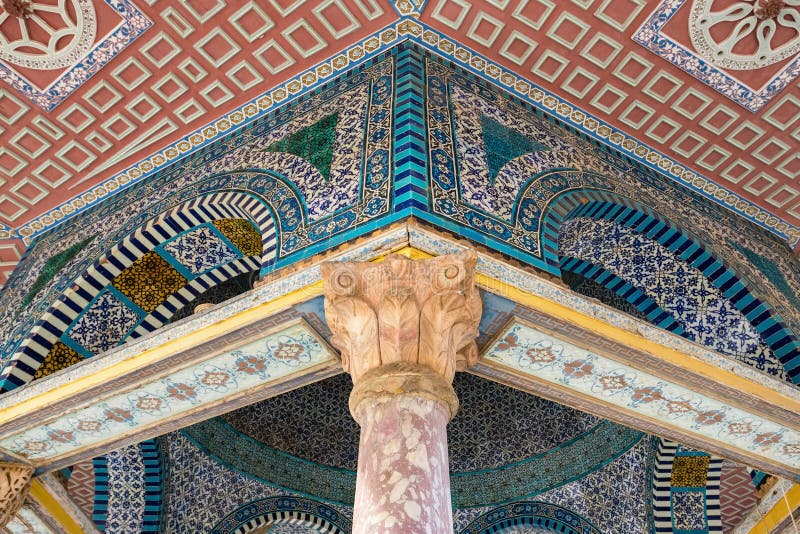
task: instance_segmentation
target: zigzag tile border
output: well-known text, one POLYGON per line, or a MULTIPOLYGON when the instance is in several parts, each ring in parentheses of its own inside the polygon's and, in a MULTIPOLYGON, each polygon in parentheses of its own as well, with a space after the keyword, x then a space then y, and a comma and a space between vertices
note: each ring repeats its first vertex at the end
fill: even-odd
POLYGON ((410 40, 493 83, 590 137, 615 149, 745 218, 783 238, 794 248, 800 241, 800 227, 793 226, 733 192, 688 169, 674 160, 603 122, 566 101, 536 86, 421 23, 412 17, 405 17, 360 41, 345 51, 294 77, 264 94, 164 148, 97 186, 13 231, 0 229, 0 239, 18 237, 28 246, 37 236, 121 190, 151 175, 161 168, 202 148, 287 102, 316 88, 337 75, 374 57, 402 41, 410 40))

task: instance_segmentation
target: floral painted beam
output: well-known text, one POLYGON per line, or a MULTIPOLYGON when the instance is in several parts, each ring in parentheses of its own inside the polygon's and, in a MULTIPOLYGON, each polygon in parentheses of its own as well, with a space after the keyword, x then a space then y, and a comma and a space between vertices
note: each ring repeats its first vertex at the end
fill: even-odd
POLYGON ((333 349, 301 318, 279 323, 274 315, 228 331, 223 322, 211 325, 218 333, 218 337, 202 343, 191 344, 193 333, 187 332, 188 345, 167 332, 163 343, 144 350, 134 358, 144 361, 150 353, 155 355, 147 365, 139 366, 130 361, 108 358, 72 367, 68 373, 54 376, 34 385, 42 391, 39 395, 12 395, 0 402, 0 449, 28 459, 39 473, 52 471, 119 447, 163 434, 339 373, 341 367, 333 349), (71 382, 84 380, 105 371, 111 378, 84 389, 69 388, 71 382))
POLYGON ((795 481, 800 481, 800 432, 796 420, 788 420, 774 407, 743 404, 740 400, 719 395, 721 388, 704 389, 696 386, 690 372, 667 374, 654 367, 637 367, 632 360, 602 346, 592 347, 583 340, 514 317, 484 349, 482 359, 470 372, 632 427, 681 442, 795 481))

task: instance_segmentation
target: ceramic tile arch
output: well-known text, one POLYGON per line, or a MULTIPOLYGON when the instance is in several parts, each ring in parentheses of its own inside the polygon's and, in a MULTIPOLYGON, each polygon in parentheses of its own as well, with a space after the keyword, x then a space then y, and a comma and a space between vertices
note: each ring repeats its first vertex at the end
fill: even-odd
MULTIPOLYGON (((264 242, 262 273, 274 269, 274 259, 302 251, 306 244, 317 242, 330 243, 330 237, 383 214, 388 210, 390 148, 393 144, 390 132, 394 60, 387 58, 369 65, 361 71, 323 90, 231 135, 226 145, 203 151, 165 175, 168 187, 150 183, 128 192, 146 212, 126 220, 102 217, 122 208, 124 204, 98 207, 86 217, 115 230, 104 232, 107 242, 114 237, 122 240, 128 235, 135 259, 141 246, 138 238, 157 246, 160 241, 146 232, 135 233, 139 225, 174 206, 205 194, 218 199, 217 205, 232 203, 237 208, 255 210, 253 214, 231 213, 227 217, 247 217, 259 224, 264 242), (319 170, 292 154, 265 150, 276 142, 315 124, 338 108, 341 117, 333 131, 335 151, 331 160, 329 180, 321 184, 319 170), (348 105, 355 98, 365 105, 354 108, 348 105), (369 163, 366 167, 360 155, 365 149, 369 163), (224 191, 238 188, 242 194, 224 191)), ((11 388, 30 379, 19 364, 20 358, 33 357, 47 350, 37 338, 43 336, 46 344, 66 321, 54 311, 46 313, 32 333, 22 334, 32 317, 18 321, 18 329, 4 347, 5 368, 2 376, 11 388), (15 352, 14 364, 7 363, 15 352)), ((69 310, 86 304, 65 302, 56 291, 39 299, 55 299, 59 307, 69 310)), ((87 274, 107 279, 102 266, 95 263, 87 274)), ((103 258, 113 263, 128 253, 111 250, 103 258)), ((193 210, 207 208, 200 199, 197 206, 186 206, 191 219, 193 210)), ((162 235, 169 236, 175 232, 164 226, 162 235)), ((62 277, 74 276, 75 269, 62 277)), ((177 217, 178 225, 186 224, 177 217)), ((86 253, 96 253, 96 247, 86 253)))
MULTIPOLYGON (((270 212, 252 195, 233 192, 220 192, 200 196, 171 208, 123 239, 97 260, 75 280, 70 281, 73 287, 59 296, 58 301, 33 329, 22 343, 16 358, 6 361, 1 375, 7 390, 27 382, 35 371, 35 364, 42 361, 52 346, 59 339, 69 344, 71 339, 58 333, 73 327, 84 307, 93 302, 98 287, 127 287, 133 312, 117 307, 117 314, 127 315, 129 328, 112 339, 105 339, 100 346, 81 347, 80 343, 70 346, 84 356, 113 347, 126 338, 128 333, 135 328, 139 333, 152 331, 169 318, 164 314, 177 309, 179 302, 212 280, 220 281, 253 268, 248 262, 257 261, 261 267, 271 262, 275 248, 274 220, 270 212), (211 264, 215 271, 198 275, 183 268, 183 274, 152 250, 179 233, 219 219, 241 220, 245 218, 254 222, 261 232, 263 254, 251 257, 256 260, 240 259, 241 252, 229 257, 233 270, 211 264), (157 278, 143 282, 151 274, 136 267, 144 261, 159 266, 157 278), (159 288, 150 283, 160 279, 159 288), (185 287, 184 296, 180 298, 179 291, 185 287), (137 284, 131 285, 128 280, 138 280, 137 284), (131 313, 139 318, 133 321, 131 313), (139 288, 147 288, 143 293, 139 288)), ((222 232, 209 227, 209 231, 227 240, 222 232)), ((239 226, 239 241, 244 235, 239 226)))

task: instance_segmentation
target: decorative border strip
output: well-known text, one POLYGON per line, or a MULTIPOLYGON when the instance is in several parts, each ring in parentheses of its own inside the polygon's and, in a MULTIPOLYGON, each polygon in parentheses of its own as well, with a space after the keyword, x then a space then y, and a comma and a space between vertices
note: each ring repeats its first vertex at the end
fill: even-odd
POLYGON ((772 79, 759 89, 753 89, 726 71, 718 68, 708 61, 673 40, 661 31, 678 10, 684 6, 687 0, 669 0, 663 1, 632 37, 632 40, 669 62, 749 111, 757 112, 786 87, 791 84, 800 73, 800 57, 789 63, 774 75, 772 79))
MULTIPOLYGON (((635 446, 643 437, 642 432, 605 421, 587 431, 543 453, 497 468, 455 473, 450 476, 453 506, 457 508, 471 508, 480 506, 504 504, 520 498, 531 497, 579 479, 614 461, 635 446), (550 465, 564 465, 554 481, 540 475, 550 465), (490 487, 495 490, 492 494, 486 490, 490 487)), ((286 490, 316 497, 335 504, 353 505, 356 472, 350 470, 322 465, 273 448, 238 431, 222 420, 214 419, 205 421, 184 429, 183 433, 193 444, 229 468, 286 490)))
POLYGON ((39 235, 132 184, 150 176, 161 168, 199 150, 219 138, 248 124, 279 106, 316 88, 333 77, 378 55, 401 41, 410 40, 493 83, 592 138, 636 160, 786 240, 793 247, 800 243, 800 227, 793 226, 733 192, 716 184, 578 108, 561 98, 549 93, 412 18, 406 17, 369 36, 341 53, 300 74, 170 145, 88 191, 11 232, 0 230, 0 238, 20 237, 27 246, 39 235))
POLYGON ((742 409, 729 400, 722 401, 711 395, 722 396, 719 390, 708 393, 696 384, 687 387, 683 382, 669 378, 664 368, 659 375, 648 365, 649 372, 642 371, 630 360, 618 361, 606 355, 616 353, 607 347, 597 350, 584 348, 594 344, 586 341, 565 341, 566 333, 550 334, 548 329, 515 317, 483 351, 483 360, 476 368, 476 375, 487 369, 513 375, 514 386, 585 411, 605 414, 617 422, 634 416, 637 428, 647 430, 648 425, 653 424, 657 433, 677 436, 682 440, 707 450, 720 451, 734 459, 752 456, 752 464, 769 465, 766 469, 796 481, 800 476, 800 432, 792 425, 752 408, 742 409), (567 400, 549 397, 541 392, 548 388, 557 390, 567 400), (588 410, 580 405, 580 398, 593 398, 588 410))
POLYGON ((533 526, 544 527, 546 531, 559 532, 565 534, 601 534, 599 530, 588 520, 566 508, 551 503, 532 501, 519 501, 490 510, 477 518, 458 534, 490 534, 498 532, 505 532, 508 527, 517 526, 533 526))
POLYGON ((40 89, 4 63, 0 61, 0 80, 5 82, 40 108, 47 112, 51 111, 94 75, 148 29, 154 24, 137 8, 128 0, 105 0, 108 9, 112 10, 122 18, 122 22, 74 66, 66 70, 52 83, 46 88, 40 89))
POLYGON ((316 500, 294 496, 278 496, 265 498, 249 502, 224 517, 211 529, 210 534, 243 534, 267 523, 303 525, 317 532, 333 534, 346 534, 352 531, 352 522, 342 512, 316 500))
POLYGON ((186 351, 183 355, 186 365, 170 357, 161 359, 153 371, 157 374, 144 378, 139 369, 122 378, 127 384, 94 384, 88 389, 76 393, 59 403, 56 413, 49 413, 46 405, 35 415, 29 413, 7 427, 1 441, 3 449, 25 451, 25 455, 38 467, 50 470, 75 463, 76 455, 90 454, 98 447, 117 448, 121 439, 136 442, 171 429, 170 423, 192 424, 199 417, 203 419, 251 402, 253 397, 260 400, 266 395, 279 393, 296 381, 312 379, 338 361, 328 344, 302 320, 298 319, 277 325, 265 324, 255 327, 251 324, 234 334, 246 343, 231 347, 225 336, 186 351), (214 344, 227 346, 222 352, 214 350, 214 344), (268 331, 266 336, 257 334, 259 329, 268 331), (172 373, 162 374, 165 368, 173 368, 172 373), (296 352, 286 352, 290 346, 296 352), (132 378, 140 381, 131 383, 132 378))

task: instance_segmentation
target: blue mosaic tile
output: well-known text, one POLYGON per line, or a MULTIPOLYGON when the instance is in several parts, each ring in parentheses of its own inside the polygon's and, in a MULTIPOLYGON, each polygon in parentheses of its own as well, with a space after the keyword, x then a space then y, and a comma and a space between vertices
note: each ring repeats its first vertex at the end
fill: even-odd
POLYGON ((705 491, 673 491, 671 495, 672 515, 673 527, 676 532, 685 531, 704 531, 707 527, 705 505, 705 491))
POLYGON ((487 160, 487 166, 490 177, 493 181, 504 165, 513 159, 528 153, 548 149, 548 147, 538 142, 531 140, 512 128, 504 125, 494 119, 485 115, 481 115, 480 120, 483 142, 487 160))
POLYGON ((579 217, 568 221, 562 225, 559 241, 559 251, 563 256, 577 258, 599 266, 644 292, 660 307, 673 315, 683 328, 683 336, 783 379, 787 378, 785 369, 756 329, 747 319, 700 270, 690 265, 658 242, 627 227, 610 220, 579 217))
POLYGON ((142 532, 145 503, 145 468, 140 449, 138 445, 131 445, 112 452, 106 455, 108 472, 108 505, 105 532, 114 533, 142 532))
POLYGON ((646 437, 624 454, 582 478, 536 496, 536 500, 553 503, 568 509, 585 518, 601 531, 607 533, 638 533, 647 532, 648 502, 651 483, 649 465, 652 452, 652 438, 646 437))
MULTIPOLYGON (((170 489, 166 500, 165 519, 165 532, 208 532, 227 515, 232 513, 249 502, 268 497, 285 496, 300 496, 254 479, 224 466, 205 454, 181 433, 172 433, 160 438, 171 462, 166 486, 170 489)), ((348 507, 328 505, 346 517, 352 517, 352 509, 348 507)))
POLYGON ((98 354, 116 346, 139 321, 139 315, 112 292, 107 290, 99 295, 68 331, 69 338, 93 354, 98 354))
POLYGON ((164 250, 172 256, 193 275, 197 276, 221 265, 237 259, 239 255, 211 229, 205 225, 183 234, 163 245, 164 250))

